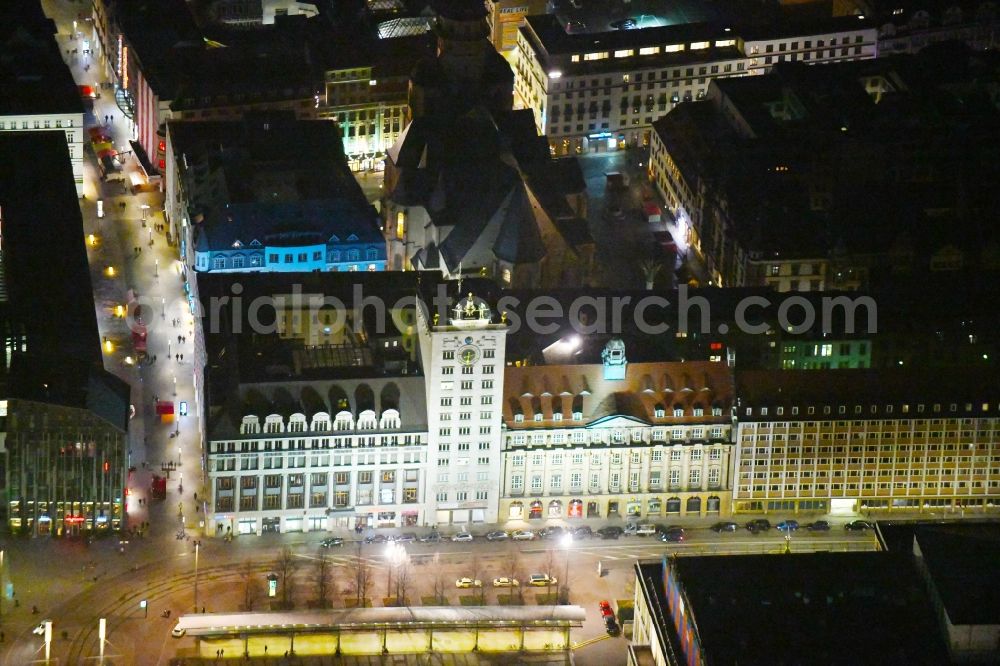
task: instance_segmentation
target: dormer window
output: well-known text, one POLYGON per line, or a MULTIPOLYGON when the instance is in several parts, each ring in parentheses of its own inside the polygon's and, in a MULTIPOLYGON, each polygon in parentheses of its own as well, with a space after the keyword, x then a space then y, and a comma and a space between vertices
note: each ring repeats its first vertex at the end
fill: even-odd
POLYGON ((664 418, 666 413, 664 408, 660 407, 658 407, 654 410, 654 414, 655 418, 664 418))
POLYGON ((563 418, 563 414, 560 412, 554 412, 553 415, 553 420, 556 421, 561 421, 563 418))
POLYGON ((684 416, 684 412, 683 408, 675 406, 673 410, 673 416, 676 417, 682 417, 684 416))
POLYGON ((514 415, 514 422, 517 423, 523 423, 524 421, 524 415, 520 413, 514 415))
POLYGON ((582 421, 583 416, 582 413, 583 412, 575 411, 572 414, 572 420, 575 421, 582 421))
POLYGON ((542 421, 543 419, 543 414, 537 411, 534 415, 534 419, 537 423, 537 421, 542 421))

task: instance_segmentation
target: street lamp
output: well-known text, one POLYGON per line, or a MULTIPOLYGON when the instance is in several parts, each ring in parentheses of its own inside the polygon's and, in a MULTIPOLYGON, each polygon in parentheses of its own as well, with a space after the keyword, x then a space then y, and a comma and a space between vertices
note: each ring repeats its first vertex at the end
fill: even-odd
POLYGON ((561 545, 565 553, 565 564, 564 575, 560 587, 560 596, 565 597, 564 601, 568 602, 568 583, 569 561, 569 554, 570 548, 573 542, 573 538, 572 533, 568 532, 561 537, 561 545))
POLYGON ((177 384, 176 375, 174 375, 173 378, 173 396, 175 396, 176 398, 177 392, 177 384))
POLYGON ((161 298, 161 318, 165 319, 165 298, 161 298))
POLYGON ((194 544, 195 548, 195 568, 194 591, 194 612, 198 613, 198 586, 199 562, 200 540, 196 540, 194 544))
MULTIPOLYGON (((400 544, 393 542, 388 542, 386 549, 387 573, 387 586, 386 597, 392 596, 392 574, 393 568, 401 565, 406 556, 405 548, 400 544)), ((396 600, 397 605, 400 601, 398 598, 398 591, 397 589, 396 600)), ((398 586, 398 576, 397 578, 397 588, 398 586)))
POLYGON ((158 278, 158 269, 159 263, 157 258, 155 261, 154 272, 154 276, 158 278))

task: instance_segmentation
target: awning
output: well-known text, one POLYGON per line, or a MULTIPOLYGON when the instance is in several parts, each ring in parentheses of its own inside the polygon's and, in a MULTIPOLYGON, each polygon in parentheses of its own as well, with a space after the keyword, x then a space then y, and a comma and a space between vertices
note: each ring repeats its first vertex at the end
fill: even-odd
POLYGON ((173 402, 169 401, 160 401, 156 403, 156 412, 158 415, 173 414, 174 412, 174 406, 173 402))
POLYGON ((130 144, 140 166, 147 178, 160 175, 158 170, 153 167, 145 150, 139 142, 134 140, 130 140, 130 144))

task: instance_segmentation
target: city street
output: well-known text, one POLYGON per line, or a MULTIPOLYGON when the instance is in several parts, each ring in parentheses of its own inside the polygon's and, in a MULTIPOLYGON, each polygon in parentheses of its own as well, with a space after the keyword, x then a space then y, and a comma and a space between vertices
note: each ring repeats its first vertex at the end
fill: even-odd
MULTIPOLYGON (((76 663, 98 654, 97 626, 100 617, 108 618, 108 655, 119 655, 115 664, 165 664, 175 651, 193 645, 192 639, 171 639, 169 633, 177 616, 194 610, 194 550, 192 542, 160 536, 134 542, 125 557, 116 554, 112 542, 99 542, 88 549, 78 542, 46 540, 15 544, 15 580, 19 586, 28 578, 46 583, 19 589, 25 604, 38 603, 40 613, 33 617, 23 605, 9 619, 8 636, 16 639, 3 654, 3 663, 27 663, 41 655, 42 639, 29 632, 42 618, 53 620, 53 655, 63 663, 76 663), (139 608, 141 600, 147 600, 148 609, 139 608), (60 568, 58 561, 75 563, 60 568), (169 608, 171 618, 160 617, 169 608)), ((569 586, 570 601, 585 608, 589 617, 582 629, 572 632, 573 643, 581 646, 574 658, 578 664, 625 664, 623 638, 607 639, 596 605, 603 598, 611 602, 632 598, 632 563, 637 559, 655 559, 667 554, 782 553, 787 544, 779 532, 717 534, 705 528, 692 528, 683 544, 664 544, 651 537, 630 537, 607 541, 589 538, 566 545, 558 539, 495 543, 479 538, 470 543, 406 543, 405 583, 401 592, 412 605, 434 604, 434 587, 441 587, 447 604, 464 604, 483 591, 487 604, 496 604, 505 591, 492 588, 494 577, 511 576, 523 581, 532 573, 546 573, 569 586), (483 589, 456 589, 455 581, 463 576, 483 580, 483 589)), ((210 612, 230 612, 242 609, 248 576, 256 599, 254 610, 266 610, 266 575, 276 570, 282 547, 289 546, 297 567, 291 599, 296 609, 306 609, 315 596, 315 566, 321 554, 327 554, 333 567, 331 601, 339 609, 354 599, 358 552, 372 570, 366 596, 375 607, 399 590, 400 569, 395 564, 390 578, 387 544, 365 544, 353 541, 325 551, 317 546, 327 533, 241 537, 232 542, 206 538, 199 550, 199 606, 210 612)), ((838 523, 829 533, 795 533, 789 545, 794 552, 813 550, 872 550, 875 546, 871 534, 845 532, 838 523)), ((537 603, 547 589, 523 587, 525 604, 537 603)))

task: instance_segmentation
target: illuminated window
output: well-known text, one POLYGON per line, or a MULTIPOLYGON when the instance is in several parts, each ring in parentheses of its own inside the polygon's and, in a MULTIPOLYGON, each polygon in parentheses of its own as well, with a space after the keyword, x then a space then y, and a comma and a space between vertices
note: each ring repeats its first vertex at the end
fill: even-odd
POLYGON ((675 44, 673 45, 668 45, 664 46, 664 53, 679 52, 685 50, 685 44, 675 44))
POLYGON ((640 55, 647 55, 658 54, 660 50, 659 47, 644 47, 639 50, 640 55))
POLYGON ((584 55, 584 61, 590 61, 599 60, 608 58, 608 52, 597 52, 593 53, 589 53, 584 55))
POLYGON ((695 50, 705 49, 710 46, 710 42, 706 41, 702 41, 700 42, 694 42, 690 44, 690 49, 695 50))
POLYGON ((634 55, 634 50, 629 49, 625 50, 618 50, 614 52, 614 57, 619 58, 630 57, 634 55))
MULTIPOLYGON (((727 47, 734 46, 736 42, 734 39, 729 39, 725 40, 719 40, 715 42, 715 47, 727 47)), ((694 46, 691 47, 694 48, 694 46)))
POLYGON ((405 220, 406 218, 405 211, 398 211, 396 218, 396 238, 402 240, 405 236, 405 220))
POLYGON ((571 62, 580 62, 580 55, 576 54, 575 54, 571 56, 571 62))

